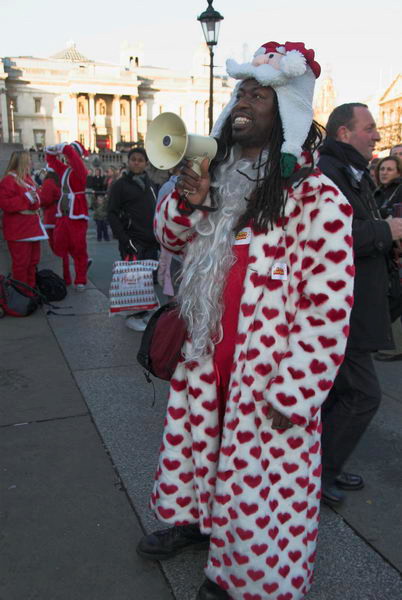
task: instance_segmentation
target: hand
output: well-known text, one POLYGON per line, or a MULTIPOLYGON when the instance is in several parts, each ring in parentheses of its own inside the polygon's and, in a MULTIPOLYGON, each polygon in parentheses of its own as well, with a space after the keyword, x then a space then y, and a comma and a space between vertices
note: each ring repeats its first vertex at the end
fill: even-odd
POLYGON ((402 239, 402 218, 391 218, 386 220, 391 230, 392 238, 394 240, 398 240, 402 239))
POLYGON ((132 256, 137 255, 138 251, 138 250, 135 245, 130 239, 125 245, 125 253, 130 256, 132 256))
POLYGON ((62 143, 57 144, 53 147, 56 149, 57 153, 61 154, 63 151, 65 146, 69 144, 66 142, 64 142, 62 143))
POLYGON ((272 419, 272 429, 287 429, 292 427, 293 425, 288 418, 283 415, 278 411, 271 406, 270 405, 268 413, 268 419, 272 419))
POLYGON ((58 151, 56 145, 45 146, 45 152, 50 154, 54 154, 54 155, 58 154, 58 151))
POLYGON ((200 176, 193 170, 191 161, 187 162, 186 166, 182 168, 181 174, 176 185, 176 187, 180 194, 185 196, 191 204, 197 205, 201 205, 204 203, 209 191, 210 185, 210 179, 208 171, 209 167, 209 159, 205 157, 201 164, 201 174, 200 176))

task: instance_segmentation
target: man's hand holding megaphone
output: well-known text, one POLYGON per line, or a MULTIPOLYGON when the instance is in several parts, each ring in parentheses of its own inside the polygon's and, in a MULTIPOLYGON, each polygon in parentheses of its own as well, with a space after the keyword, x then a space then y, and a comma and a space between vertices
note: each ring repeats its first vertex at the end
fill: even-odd
POLYGON ((204 204, 207 198, 209 192, 211 180, 209 174, 209 160, 207 157, 202 160, 200 167, 201 173, 199 176, 192 168, 192 161, 186 161, 186 165, 182 169, 181 173, 176 184, 176 188, 182 198, 183 197, 190 207, 195 208, 205 207, 208 211, 208 204, 204 204))

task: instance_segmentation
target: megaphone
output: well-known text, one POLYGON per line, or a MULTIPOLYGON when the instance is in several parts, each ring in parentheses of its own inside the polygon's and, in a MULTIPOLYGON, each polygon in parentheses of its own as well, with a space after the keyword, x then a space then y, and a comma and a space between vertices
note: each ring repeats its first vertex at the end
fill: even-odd
POLYGON ((148 128, 145 143, 145 148, 149 159, 153 166, 159 169, 165 170, 170 169, 177 165, 183 159, 191 160, 193 164, 192 169, 201 175, 200 164, 204 158, 208 157, 210 161, 215 157, 217 150, 217 143, 214 137, 188 134, 186 126, 183 120, 176 114, 169 112, 165 112, 157 116, 150 124, 148 128))

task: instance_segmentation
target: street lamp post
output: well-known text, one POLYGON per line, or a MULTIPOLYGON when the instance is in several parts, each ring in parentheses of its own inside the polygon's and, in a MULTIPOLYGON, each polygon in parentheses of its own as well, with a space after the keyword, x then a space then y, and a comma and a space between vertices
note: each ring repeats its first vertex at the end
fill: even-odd
POLYGON ((212 7, 212 0, 208 0, 208 8, 197 18, 201 23, 206 43, 209 49, 210 55, 210 75, 209 98, 209 132, 211 132, 213 124, 213 74, 214 64, 213 60, 214 56, 213 47, 217 45, 219 33, 220 23, 224 17, 212 7))
POLYGON ((92 151, 95 152, 97 147, 97 129, 96 124, 94 121, 91 126, 93 131, 93 146, 92 151))

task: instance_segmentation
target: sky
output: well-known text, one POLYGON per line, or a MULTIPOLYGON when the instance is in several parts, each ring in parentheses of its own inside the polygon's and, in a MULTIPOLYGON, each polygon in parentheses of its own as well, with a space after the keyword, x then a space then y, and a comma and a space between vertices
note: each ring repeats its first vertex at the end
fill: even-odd
MULTIPOLYGON (((370 96, 387 87, 397 73, 402 71, 401 33, 402 5, 401 0, 387 0, 383 4, 373 0, 313 0, 278 2, 263 0, 249 0, 241 3, 234 0, 214 0, 213 7, 223 15, 218 45, 215 52, 216 72, 223 74, 226 57, 243 60, 245 52, 248 60, 261 44, 270 41, 302 41, 316 52, 316 58, 325 72, 330 72, 338 93, 337 103, 366 100, 370 96)), ((23 56, 47 57, 63 49, 68 41, 74 41, 78 49, 90 59, 119 63, 121 42, 143 44, 144 64, 186 70, 191 68, 194 53, 204 39, 198 17, 207 7, 207 0, 120 0, 115 3, 103 0, 73 0, 57 3, 52 0, 0 0, 0 56, 23 56)))

